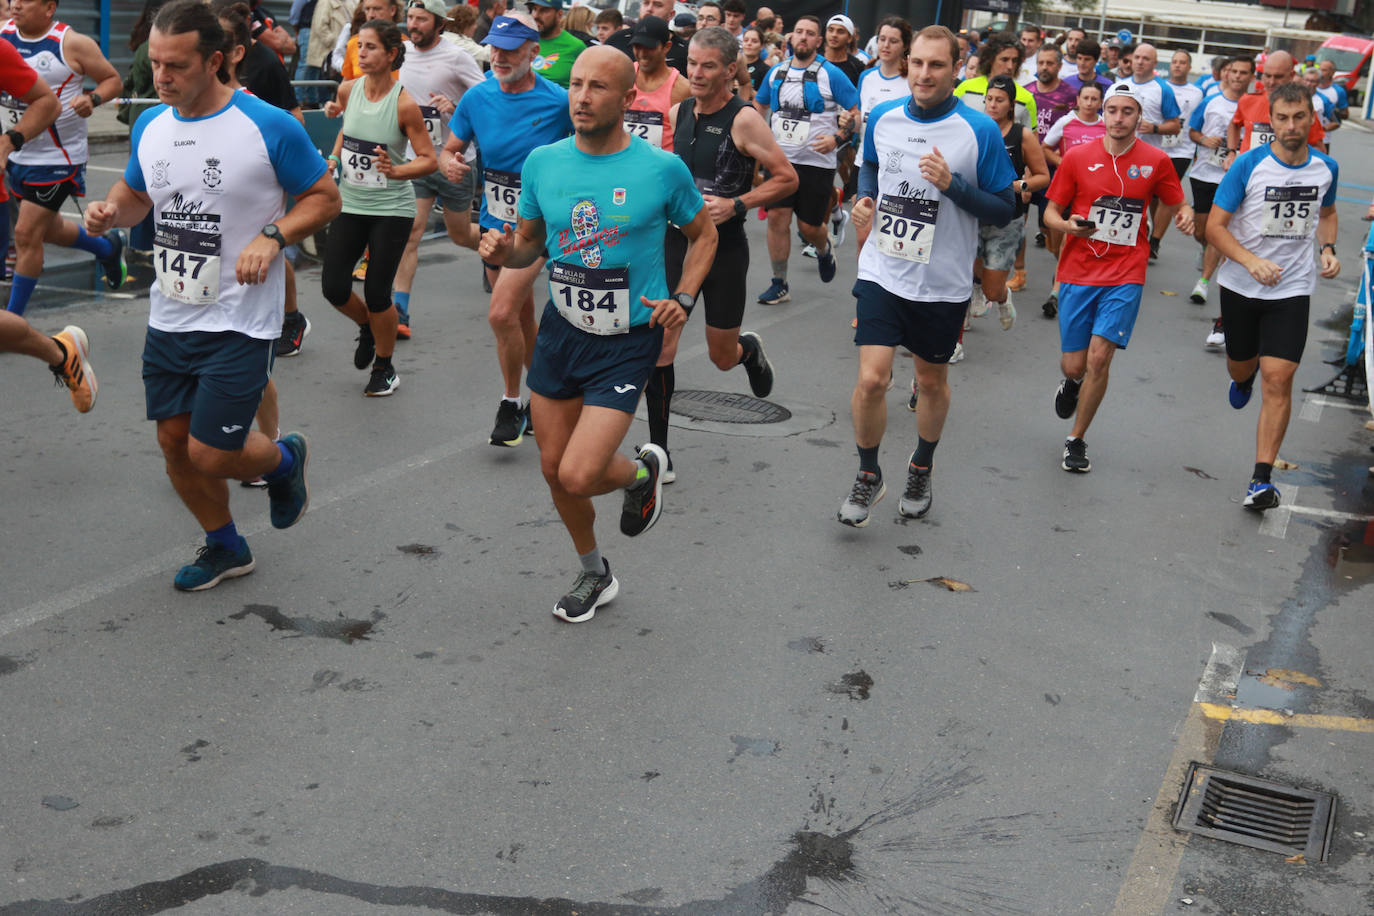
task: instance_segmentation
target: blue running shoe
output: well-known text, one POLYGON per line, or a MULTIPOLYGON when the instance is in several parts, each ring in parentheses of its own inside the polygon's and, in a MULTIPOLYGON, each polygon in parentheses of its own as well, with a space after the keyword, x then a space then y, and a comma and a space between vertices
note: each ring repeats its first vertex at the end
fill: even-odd
POLYGON ((1253 376, 1243 384, 1232 380, 1229 390, 1229 403, 1233 408, 1238 410, 1244 408, 1248 403, 1252 394, 1255 377, 1253 376))
POLYGON ((1262 511, 1278 507, 1280 503, 1280 492, 1272 483, 1252 479, 1248 487, 1243 503, 1244 508, 1262 511))
POLYGON ((272 525, 280 529, 292 527, 305 513, 309 504, 309 493, 306 481, 306 472, 309 458, 308 443, 305 437, 297 432, 290 432, 280 441, 293 455, 295 462, 290 473, 282 479, 269 482, 267 487, 270 503, 270 514, 272 525))
POLYGON ((247 575, 255 569, 255 562, 246 541, 241 541, 241 549, 236 551, 213 543, 208 543, 199 549, 196 561, 181 568, 175 576, 173 584, 176 589, 184 591, 199 591, 213 588, 224 579, 247 575))
POLYGON ((774 277, 769 288, 759 296, 757 301, 762 304, 778 304, 789 300, 790 296, 788 284, 786 280, 774 277))
POLYGON ((820 277, 823 283, 828 283, 832 281, 836 275, 837 267, 836 260, 834 254, 834 245, 831 244, 828 252, 824 254, 818 255, 818 269, 820 277))

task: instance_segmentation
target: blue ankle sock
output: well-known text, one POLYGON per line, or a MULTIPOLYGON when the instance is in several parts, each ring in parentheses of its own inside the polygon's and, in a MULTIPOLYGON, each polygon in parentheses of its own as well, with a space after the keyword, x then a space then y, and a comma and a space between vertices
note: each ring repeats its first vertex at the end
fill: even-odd
POLYGON ((263 476, 265 481, 272 482, 285 478, 294 468, 296 462, 293 454, 280 440, 276 444, 281 456, 281 461, 277 467, 263 476))
POLYGON ((231 522, 216 530, 206 532, 206 540, 208 544, 216 545, 235 551, 240 550, 244 540, 237 531, 235 524, 231 522))
POLYGON ((21 275, 16 272, 13 277, 10 296, 7 310, 15 314, 23 316, 37 282, 37 277, 32 277, 21 275))
POLYGON ((392 297, 394 303, 398 310, 408 313, 410 298, 411 293, 407 292, 393 291, 392 297))
POLYGON ((72 247, 92 253, 98 258, 108 258, 113 252, 113 246, 111 242, 102 236, 90 236, 83 227, 78 227, 78 236, 72 247))

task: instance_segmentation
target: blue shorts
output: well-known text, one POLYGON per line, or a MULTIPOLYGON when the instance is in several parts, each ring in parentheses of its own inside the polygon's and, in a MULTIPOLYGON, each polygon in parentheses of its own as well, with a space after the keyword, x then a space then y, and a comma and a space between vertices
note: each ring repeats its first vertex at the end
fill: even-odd
POLYGON ((23 165, 10 161, 6 168, 9 187, 15 195, 49 210, 58 211, 68 197, 85 197, 85 165, 23 165))
POLYGON ((531 391, 555 400, 567 400, 581 397, 584 404, 609 408, 633 414, 662 349, 663 331, 661 327, 635 326, 625 334, 603 336, 580 331, 560 315, 553 304, 548 302, 541 318, 526 383, 531 391))
POLYGON ((1088 349, 1091 337, 1101 337, 1115 344, 1120 349, 1125 349, 1131 336, 1142 298, 1143 288, 1142 284, 1126 284, 1115 286, 1086 286, 1061 282, 1058 303, 1062 353, 1071 353, 1088 349))
POLYGON ((200 442, 228 452, 241 449, 250 431, 272 368, 276 341, 255 339, 234 331, 213 332, 197 331, 174 333, 149 328, 147 332, 142 364, 148 420, 166 419, 190 413, 190 435, 200 442))
POLYGON ((934 364, 947 364, 959 340, 969 300, 958 302, 920 302, 907 300, 888 291, 872 280, 858 280, 853 289, 857 302, 857 323, 854 340, 858 346, 903 346, 923 361, 934 364))

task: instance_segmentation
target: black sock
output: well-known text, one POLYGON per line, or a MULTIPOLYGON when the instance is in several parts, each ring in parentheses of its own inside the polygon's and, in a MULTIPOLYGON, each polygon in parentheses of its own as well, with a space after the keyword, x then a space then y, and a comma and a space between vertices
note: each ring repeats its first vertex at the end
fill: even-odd
POLYGON ((1258 372, 1257 368, 1245 381, 1237 383, 1238 387, 1248 390, 1252 388, 1258 372))
POLYGON ((386 356, 376 355, 374 361, 374 367, 389 370, 393 370, 392 361, 392 357, 386 356))
POLYGON ((669 408, 675 385, 675 369, 673 363, 665 366, 655 367, 645 391, 647 411, 651 442, 666 449, 667 445, 669 408))
POLYGON ((924 469, 932 467, 934 452, 938 444, 938 440, 929 441, 918 436, 918 445, 911 459, 911 465, 924 469))
POLYGON ((860 463, 860 471, 864 471, 876 474, 881 480, 881 471, 878 464, 878 446, 867 448, 860 446, 856 446, 859 455, 860 463))
POLYGON ((1254 471, 1252 476, 1255 481, 1266 483, 1271 483, 1272 464, 1260 462, 1257 462, 1254 467, 1254 471))
POLYGON ((740 335, 738 341, 743 351, 738 364, 743 364, 747 362, 751 362, 755 359, 757 352, 757 348, 753 338, 747 338, 740 335))

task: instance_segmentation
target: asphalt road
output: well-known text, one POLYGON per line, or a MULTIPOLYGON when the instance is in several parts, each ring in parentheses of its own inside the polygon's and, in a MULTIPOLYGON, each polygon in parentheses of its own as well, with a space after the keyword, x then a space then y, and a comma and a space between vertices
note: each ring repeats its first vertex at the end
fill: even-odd
MULTIPOLYGON (((791 304, 748 308, 778 370, 773 401, 794 411, 788 427, 673 428, 676 470, 659 527, 632 541, 615 531, 618 495, 600 500, 602 547, 622 583, 621 596, 586 626, 563 625, 549 613, 577 566, 539 474, 535 442, 504 451, 485 444, 500 392, 475 255, 427 242, 412 308, 415 339, 397 350, 401 389, 392 399, 364 400, 349 325, 322 301, 315 272, 301 272, 302 306, 314 324, 302 355, 279 363, 283 425, 311 439, 311 513, 289 532, 269 527, 264 494, 235 488, 234 508, 259 560, 256 573, 199 595, 174 592, 171 575, 193 556, 200 533, 168 486, 141 394, 145 301, 88 297, 29 316, 45 330, 76 322, 90 333, 101 390, 95 411, 80 417, 33 360, 5 357, 0 621, 0 914, 216 913, 757 914, 1361 913, 1372 910, 1374 704, 1367 693, 1374 566, 1368 415, 1330 398, 1299 398, 1282 456, 1300 466, 1276 478, 1293 508, 1261 519, 1239 508, 1252 463, 1256 409, 1230 410, 1222 357, 1201 347, 1215 309, 1189 305, 1196 246, 1171 232, 1147 284, 1141 319, 1088 439, 1093 473, 1074 477, 1058 468, 1066 426, 1051 411, 1059 357, 1056 326, 1038 315, 1052 267, 1036 249, 1016 328, 1005 334, 990 315, 967 334, 926 521, 900 520, 893 491, 864 531, 840 527, 833 516, 857 469, 847 407, 857 364, 851 339, 853 239, 830 285, 794 250, 791 304), (1190 759, 1340 795, 1326 865, 1174 832, 1167 823, 1190 759)), ((1342 202, 1344 276, 1320 285, 1300 385, 1325 382, 1345 331, 1321 322, 1352 299, 1364 204, 1342 202)), ((694 321, 678 360, 678 388, 747 392, 743 372, 717 373, 694 321)), ((1366 200, 1374 182, 1370 136, 1349 129, 1336 138, 1348 198, 1366 200)), ((915 434, 899 364, 882 464, 896 486, 915 434)), ((762 224, 751 219, 753 291, 768 284, 762 224)), ((115 174, 91 174, 98 193, 115 174)))

